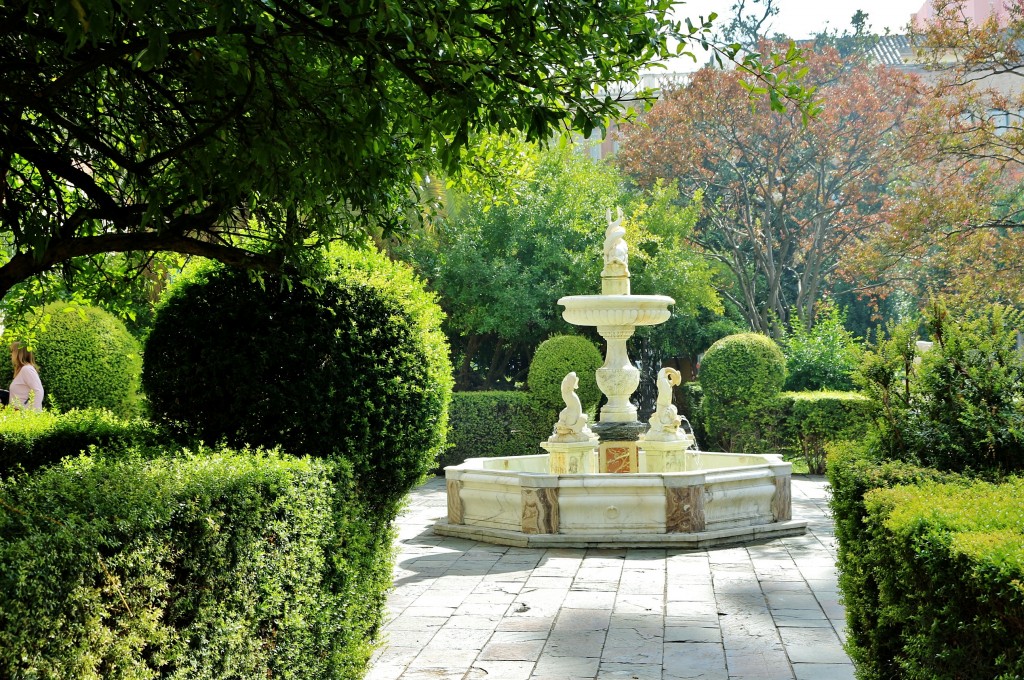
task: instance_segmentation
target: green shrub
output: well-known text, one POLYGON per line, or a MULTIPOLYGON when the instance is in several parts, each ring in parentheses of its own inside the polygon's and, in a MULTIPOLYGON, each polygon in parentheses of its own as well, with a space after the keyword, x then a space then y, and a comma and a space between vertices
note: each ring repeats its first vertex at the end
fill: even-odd
POLYGON ((865 495, 871 490, 933 481, 946 482, 964 482, 965 478, 958 475, 904 462, 880 460, 872 452, 875 448, 869 440, 837 442, 828 445, 827 476, 830 487, 829 505, 833 518, 838 551, 839 584, 846 612, 847 628, 847 649, 860 670, 875 669, 864 678, 889 678, 902 677, 893 660, 898 654, 899 641, 894 637, 891 621, 885 622, 882 615, 878 575, 870 569, 873 537, 866 523, 865 495))
POLYGON ((794 312, 792 316, 792 329, 783 340, 782 347, 787 363, 787 376, 785 387, 786 391, 851 390, 854 386, 853 374, 859 366, 863 350, 854 336, 844 327, 845 315, 833 304, 820 305, 816 314, 815 323, 808 329, 794 312))
POLYGON ((147 461, 82 457, 41 471, 0 482, 0 676, 7 678, 361 678, 382 618, 385 595, 391 580, 391 538, 386 519, 370 513, 355 495, 344 465, 281 456, 214 451, 186 457, 165 457, 147 461))
POLYGON ((780 432, 779 448, 789 455, 799 456, 805 460, 810 474, 824 474, 826 465, 826 444, 833 441, 854 440, 864 437, 871 423, 873 412, 873 403, 861 394, 853 392, 787 392, 780 395, 778 399, 783 425, 780 432))
POLYGON ((539 411, 547 417, 554 413, 554 418, 565 405, 561 395, 561 383, 569 372, 575 371, 579 379, 577 394, 585 411, 592 411, 598 404, 602 395, 596 383, 595 372, 603 363, 603 359, 597 347, 585 337, 570 335, 556 335, 546 340, 537 347, 529 368, 528 379, 529 390, 536 400, 539 411))
MULTIPOLYGON (((45 392, 46 406, 56 405, 60 410, 81 409, 106 409, 121 417, 140 416, 141 406, 139 391, 142 362, 140 345, 121 321, 108 312, 96 307, 56 302, 43 307, 35 320, 40 324, 31 341, 45 392)), ((10 361, 0 361, 0 384, 7 385, 13 376, 10 361)))
POLYGON ((785 381, 785 359, 779 347, 767 336, 751 333, 744 333, 726 337, 713 344, 704 355, 701 363, 699 379, 704 394, 701 409, 703 424, 707 434, 709 448, 739 452, 763 449, 766 441, 771 440, 773 423, 770 416, 774 403, 785 381))
POLYGON ((438 327, 441 313, 410 272, 378 255, 336 250, 331 274, 318 291, 268 275, 261 286, 250 281, 245 273, 223 270, 212 272, 176 289, 159 310, 147 343, 143 381, 156 417, 204 440, 269 447, 279 445, 291 452, 320 456, 341 456, 351 461, 360 483, 373 490, 379 502, 394 502, 431 469, 444 442, 452 383, 445 342, 438 327))
POLYGON ((887 637, 887 655, 861 664, 859 677, 902 678, 937 680, 1007 678, 1024 678, 1024 518, 1020 500, 1024 493, 1024 479, 1010 479, 998 485, 975 481, 971 485, 930 483, 871 491, 865 496, 867 542, 864 553, 863 571, 878 583, 877 635, 887 637))
POLYGON ((460 464, 470 457, 497 457, 538 454, 545 453, 538 445, 549 437, 555 422, 546 423, 538 414, 531 396, 523 392, 501 391, 480 392, 453 392, 449 421, 449 447, 438 461, 438 468, 460 464))
POLYGON ((880 455, 953 471, 971 470, 999 475, 1024 470, 1024 357, 1016 347, 1017 329, 1024 326, 1024 315, 998 305, 970 311, 956 319, 941 301, 931 303, 924 320, 934 342, 931 349, 920 354, 915 350, 916 330, 915 326, 890 327, 888 336, 878 341, 866 355, 858 379, 877 405, 880 435, 877 441, 880 455))
POLYGON ((112 452, 121 451, 139 445, 143 446, 156 444, 160 436, 159 430, 148 421, 141 419, 121 419, 107 411, 93 409, 60 413, 49 411, 38 412, 22 410, 0 409, 0 475, 12 472, 18 467, 27 471, 55 463, 68 456, 75 456, 93 446, 112 452))

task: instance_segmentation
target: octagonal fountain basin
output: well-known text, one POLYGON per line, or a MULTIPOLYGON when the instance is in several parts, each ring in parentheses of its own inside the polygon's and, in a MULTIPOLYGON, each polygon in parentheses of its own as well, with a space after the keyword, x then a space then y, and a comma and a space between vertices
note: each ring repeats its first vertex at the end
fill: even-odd
MULTIPOLYGON (((791 519, 791 465, 776 455, 701 452, 697 455, 688 453, 674 466, 681 471, 622 473, 549 474, 547 454, 512 457, 474 458, 446 469, 448 516, 434 524, 434 533, 511 546, 530 547, 663 547, 697 549, 737 544, 805 533, 807 521, 791 519)), ((666 461, 661 467, 671 470, 673 466, 666 461)))

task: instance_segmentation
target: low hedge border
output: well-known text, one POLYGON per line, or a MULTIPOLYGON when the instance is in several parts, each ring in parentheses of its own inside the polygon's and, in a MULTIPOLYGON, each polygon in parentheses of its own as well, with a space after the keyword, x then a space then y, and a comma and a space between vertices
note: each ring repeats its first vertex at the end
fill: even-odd
POLYGON ((31 474, 16 475, 0 482, 0 678, 213 678, 218 677, 361 678, 383 615, 384 598, 391 581, 391 536, 387 517, 372 516, 353 491, 351 470, 336 463, 271 454, 217 450, 173 457, 125 459, 83 456, 31 474))
POLYGON ((483 391, 479 392, 453 392, 449 416, 449 447, 439 458, 438 465, 440 470, 449 465, 457 465, 472 457, 491 457, 540 454, 545 453, 539 446, 551 433, 555 421, 545 423, 532 395, 524 392, 502 391, 483 391))
POLYGON ((881 624, 881 596, 878 576, 872 569, 872 543, 874 538, 866 523, 865 495, 872 490, 930 482, 967 483, 967 479, 959 475, 903 462, 878 460, 869 454, 870 444, 864 440, 836 442, 827 445, 827 478, 830 486, 829 501, 837 544, 837 564, 839 571, 839 585, 846 612, 847 628, 847 650, 864 679, 901 677, 899 668, 894 665, 900 644, 889 627, 881 624))
POLYGON ((863 570, 877 581, 879 596, 877 631, 890 637, 892 657, 879 658, 875 677, 896 677, 925 680, 1024 678, 1024 518, 1020 500, 1024 495, 1024 478, 1011 478, 999 484, 976 481, 967 485, 930 483, 869 491, 865 497, 867 542, 865 546, 863 570))
POLYGON ((863 437, 871 421, 873 403, 860 393, 835 391, 806 391, 802 392, 786 392, 779 395, 778 400, 782 423, 780 448, 787 455, 804 458, 811 474, 824 474, 826 470, 826 444, 833 441, 854 440, 863 437))
POLYGON ((148 446, 156 444, 162 435, 159 428, 145 419, 123 419, 106 410, 98 409, 73 410, 63 413, 48 411, 39 412, 9 409, 0 409, 0 475, 9 474, 19 469, 27 471, 56 463, 68 456, 76 456, 94 446, 111 453, 137 446, 148 446))

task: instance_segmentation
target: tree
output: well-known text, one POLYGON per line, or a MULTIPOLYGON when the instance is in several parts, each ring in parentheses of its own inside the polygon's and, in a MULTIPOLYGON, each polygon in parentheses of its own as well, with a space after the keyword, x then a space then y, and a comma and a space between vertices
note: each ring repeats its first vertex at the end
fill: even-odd
POLYGON ((871 66, 861 59, 842 59, 834 49, 824 48, 806 54, 807 81, 825 103, 823 110, 807 123, 795 112, 775 112, 746 105, 746 89, 736 72, 706 69, 697 72, 687 86, 666 93, 639 125, 624 127, 618 159, 622 168, 645 188, 664 177, 680 182, 684 195, 703 190, 705 214, 693 236, 694 242, 730 269, 735 283, 721 292, 738 304, 752 329, 779 337, 782 329, 776 321, 786 321, 792 308, 808 328, 813 325, 814 302, 826 291, 844 253, 885 222, 890 205, 889 192, 896 170, 914 159, 897 135, 901 122, 916 101, 911 79, 885 67, 871 66))
POLYGON ((969 19, 961 2, 936 2, 936 20, 919 26, 914 34, 915 58, 933 83, 929 96, 908 122, 908 132, 927 146, 931 162, 908 169, 899 191, 897 207, 888 223, 856 258, 846 262, 851 276, 892 283, 887 289, 904 289, 923 299, 930 292, 941 292, 969 305, 983 302, 1024 303, 1024 199, 1024 92, 1018 85, 1024 69, 1020 40, 1024 27, 1024 15, 1017 6, 1003 21, 994 16, 980 22, 969 19))
POLYGON ((720 310, 709 265, 686 241, 697 215, 697 206, 677 207, 678 193, 666 187, 655 187, 651 192, 628 194, 615 166, 595 161, 569 147, 538 153, 523 152, 521 175, 508 189, 507 199, 496 205, 489 196, 453 195, 448 202, 453 211, 434 225, 434 232, 393 248, 395 255, 411 260, 437 293, 448 317, 447 330, 455 357, 457 389, 506 388, 524 380, 534 348, 552 333, 570 332, 555 301, 565 295, 599 293, 606 210, 621 205, 626 210, 633 292, 668 294, 676 299, 673 318, 653 341, 660 347, 672 344, 676 320, 697 314, 702 308, 720 310))
MULTIPOLYGON (((466 145, 480 130, 520 130, 535 142, 574 128, 588 134, 621 114, 625 98, 641 102, 649 95, 612 85, 638 81, 642 66, 707 41, 709 22, 681 25, 669 18, 673 0, 627 0, 606 5, 577 0, 556 3, 379 1, 233 0, 143 2, 9 0, 0 6, 0 240, 7 250, 0 264, 0 297, 18 282, 73 261, 112 252, 133 253, 131 265, 144 267, 150 252, 160 250, 211 257, 233 265, 270 269, 329 239, 397 228, 428 172, 473 164, 466 145), (683 40, 678 50, 669 48, 670 38, 683 40)), ((787 74, 764 73, 753 57, 746 62, 787 94, 800 93, 787 74)))

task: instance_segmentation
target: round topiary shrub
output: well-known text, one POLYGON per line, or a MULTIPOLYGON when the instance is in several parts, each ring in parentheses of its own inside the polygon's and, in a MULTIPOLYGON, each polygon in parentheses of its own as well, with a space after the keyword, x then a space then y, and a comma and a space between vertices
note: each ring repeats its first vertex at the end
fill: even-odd
MULTIPOLYGON (((139 393, 142 362, 140 345, 117 317, 97 307, 55 302, 44 307, 37 315, 38 329, 30 343, 37 362, 45 393, 45 406, 55 406, 61 410, 94 408, 108 409, 122 418, 138 415, 141 408, 139 393)), ((1 361, 0 381, 5 387, 11 380, 12 368, 9 361, 1 361)))
POLYGON ((699 379, 703 393, 701 408, 703 422, 711 447, 731 451, 751 451, 765 446, 768 433, 771 427, 772 407, 784 384, 786 376, 786 361, 781 349, 768 336, 752 333, 742 333, 728 336, 714 343, 704 355, 700 365, 699 379))
POLYGON ((528 371, 528 387, 534 398, 537 406, 542 413, 557 414, 564 406, 561 394, 561 382, 569 372, 575 371, 579 379, 578 395, 585 411, 596 407, 601 397, 601 393, 596 383, 595 372, 603 363, 603 358, 595 344, 583 336, 567 335, 556 335, 544 341, 537 347, 528 371))
POLYGON ((210 442, 223 440, 234 445, 280 446, 293 455, 341 456, 351 462, 358 479, 384 503, 399 498, 431 468, 444 441, 451 390, 451 374, 446 345, 439 329, 441 311, 410 272, 378 255, 367 255, 348 250, 335 252, 334 272, 318 292, 296 282, 290 286, 278 276, 265 276, 261 286, 243 272, 214 269, 177 288, 161 306, 147 343, 143 380, 155 417, 179 427, 187 434, 210 442))

